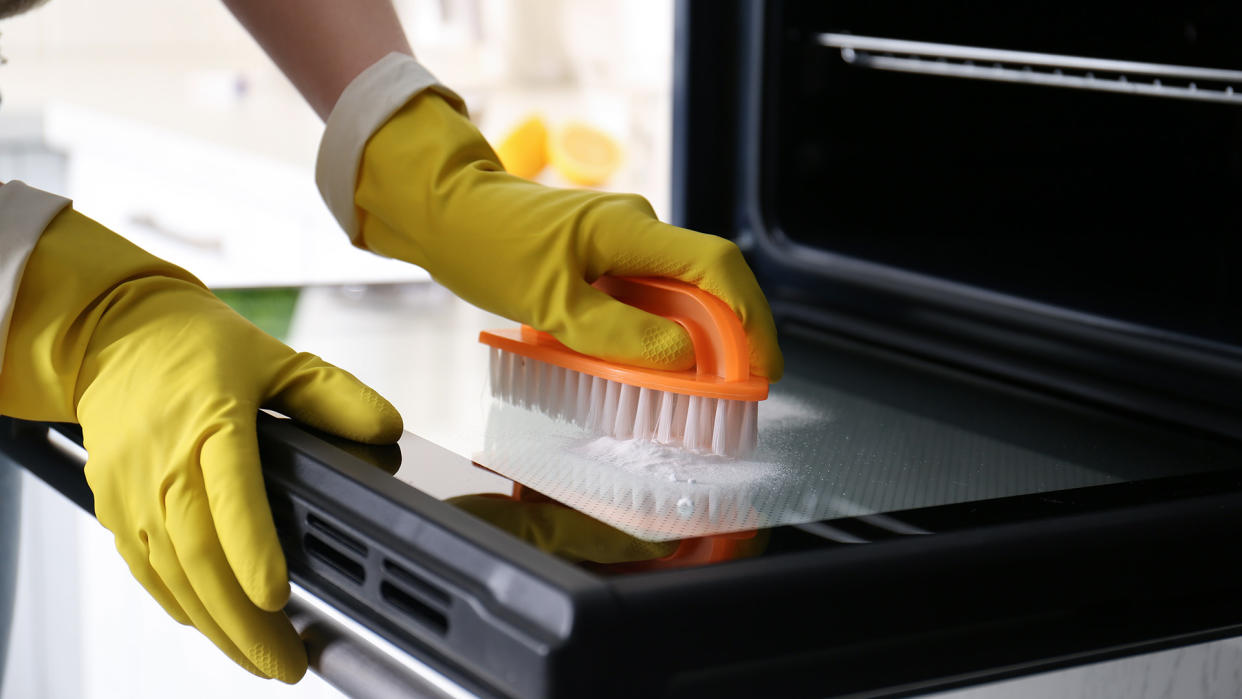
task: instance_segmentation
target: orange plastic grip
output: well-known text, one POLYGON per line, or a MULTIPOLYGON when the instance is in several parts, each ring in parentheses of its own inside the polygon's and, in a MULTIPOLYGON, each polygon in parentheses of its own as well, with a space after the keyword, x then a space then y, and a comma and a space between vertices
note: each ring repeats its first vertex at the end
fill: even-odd
MULTIPOLYGON (((623 303, 676 322, 684 328, 690 337, 695 353, 696 375, 701 378, 711 376, 730 382, 744 381, 749 378, 749 346, 741 321, 729 306, 717 297, 689 283, 658 277, 623 277, 603 276, 592 285, 623 303)), ((522 337, 540 344, 561 344, 549 334, 523 324, 522 337)))
POLYGON ((722 300, 690 284, 665 278, 647 277, 601 277, 594 286, 623 302, 680 323, 690 336, 696 356, 696 368, 686 371, 672 371, 643 368, 611 362, 572 351, 549 334, 525 325, 516 328, 480 331, 479 341, 500 350, 600 378, 655 390, 731 400, 758 401, 768 397, 769 380, 749 372, 749 345, 740 320, 722 300))

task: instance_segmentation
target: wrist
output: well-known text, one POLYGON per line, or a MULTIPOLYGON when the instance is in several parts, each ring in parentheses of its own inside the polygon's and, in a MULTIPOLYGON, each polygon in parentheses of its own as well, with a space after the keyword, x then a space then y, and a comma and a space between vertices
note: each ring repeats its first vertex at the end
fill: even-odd
POLYGON ((466 112, 464 103, 458 95, 443 85, 423 66, 410 56, 392 52, 359 74, 345 88, 328 118, 316 162, 316 182, 327 206, 340 225, 356 245, 360 245, 360 228, 354 198, 364 151, 368 142, 377 131, 414 98, 427 91, 434 91, 463 116, 466 112))

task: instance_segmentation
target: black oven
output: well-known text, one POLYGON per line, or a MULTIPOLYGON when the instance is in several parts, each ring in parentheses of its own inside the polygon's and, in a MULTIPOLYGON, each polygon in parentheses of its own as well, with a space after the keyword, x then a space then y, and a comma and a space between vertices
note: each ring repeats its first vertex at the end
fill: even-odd
MULTIPOLYGON (((752 523, 652 545, 522 484, 470 499, 431 497, 432 487, 489 468, 407 433, 398 448, 362 450, 266 414, 259 423, 266 482, 294 582, 473 695, 504 697, 905 695, 1236 635, 1242 630, 1242 574, 1234 553, 1242 534, 1242 283, 1232 271, 1242 250, 1233 202, 1241 181, 1242 8, 1228 3, 1163 4, 909 3, 681 0, 677 5, 674 204, 677 224, 736 239, 748 256, 777 314, 788 371, 761 412, 760 446, 781 458, 771 475, 729 502, 752 523), (504 524, 527 510, 545 515, 534 529, 504 524), (628 552, 626 561, 594 555, 591 544, 628 552), (579 535, 572 556, 555 546, 570 530, 579 535)), ((69 428, 3 420, 0 453, 91 509, 69 428)), ((365 696, 386 696, 375 682, 353 683, 365 696)), ((654 500, 625 494, 635 510, 654 500)))

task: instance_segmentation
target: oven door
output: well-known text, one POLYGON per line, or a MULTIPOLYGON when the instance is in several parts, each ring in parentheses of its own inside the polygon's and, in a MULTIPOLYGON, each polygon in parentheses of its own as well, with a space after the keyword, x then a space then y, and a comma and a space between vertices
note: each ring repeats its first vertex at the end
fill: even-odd
MULTIPOLYGON (((386 692, 448 683, 485 697, 828 696, 926 691, 1235 635, 1242 629, 1242 569, 1230 556, 1242 533, 1242 444, 1094 409, 828 334, 797 332, 783 339, 788 371, 760 411, 760 446, 754 461, 617 462, 582 459, 597 436, 539 428, 535 446, 516 440, 460 455, 408 432, 397 447, 356 446, 263 414, 258 422, 264 477, 292 579, 303 592, 288 611, 321 632, 309 638, 315 670, 357 697, 384 697, 386 692), (329 613, 362 627, 344 638, 322 617, 329 613), (519 472, 508 456, 539 467, 519 472)), ((75 429, 0 419, 0 456, 36 474, 91 511, 75 429)), ((485 348, 453 347, 453 336, 472 343, 476 333, 457 326, 431 345, 460 362, 390 363, 375 383, 380 390, 433 386, 438 372, 459 386, 435 408, 464 425, 476 409, 488 358, 485 348)), ((395 359, 409 350, 402 335, 358 351, 395 359)), ((402 406, 414 430, 429 425, 413 399, 402 406)), ((395 325, 407 323, 409 308, 371 318, 395 325)), ((463 317, 464 302, 446 298, 445 317, 463 317)), ((320 304, 324 332, 335 332, 332 309, 320 304)))

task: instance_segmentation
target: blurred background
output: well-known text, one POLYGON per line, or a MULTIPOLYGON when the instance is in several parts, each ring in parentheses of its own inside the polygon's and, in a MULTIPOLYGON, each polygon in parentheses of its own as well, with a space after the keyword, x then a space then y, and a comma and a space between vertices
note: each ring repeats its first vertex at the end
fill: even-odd
MULTIPOLYGON (((0 70, 0 179, 19 178, 75 199, 78 208, 155 253, 188 267, 214 287, 365 281, 405 281, 422 277, 408 266, 345 253, 344 240, 315 193, 311 173, 322 126, 317 117, 220 3, 210 0, 170 3, 154 0, 55 0, 27 15, 0 22, 0 51, 9 61, 0 70)), ((585 124, 615 141, 619 156, 614 170, 595 187, 645 194, 663 217, 667 212, 670 117, 672 0, 396 0, 396 6, 420 60, 466 99, 474 121, 495 145, 526 118, 540 114, 554 138, 566 125, 585 124)), ((551 166, 536 177, 550 184, 571 184, 551 166)))
MULTIPOLYGON (((420 269, 353 249, 325 208, 312 180, 322 123, 221 4, 213 0, 54 0, 26 15, 0 22, 0 174, 72 198, 76 208, 143 247, 194 272, 239 311, 299 350, 312 351, 345 367, 384 393, 402 411, 408 429, 459 452, 464 450, 459 421, 483 386, 471 352, 478 327, 508 323, 453 299, 420 269), (416 377, 405 365, 435 369, 416 377), (379 337, 396 350, 375 351, 379 337)), ((394 0, 418 58, 467 101, 473 119, 490 141, 528 177, 547 184, 641 193, 666 220, 669 203, 673 0, 394 0), (545 148, 562 155, 542 168, 530 154, 545 148)), ((102 697, 340 696, 312 675, 294 688, 255 679, 238 669, 196 632, 173 623, 131 577, 105 529, 29 476, 24 481, 17 610, 2 697, 102 697)))

